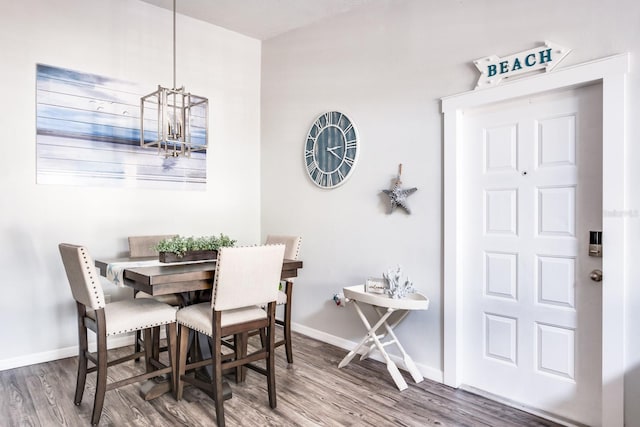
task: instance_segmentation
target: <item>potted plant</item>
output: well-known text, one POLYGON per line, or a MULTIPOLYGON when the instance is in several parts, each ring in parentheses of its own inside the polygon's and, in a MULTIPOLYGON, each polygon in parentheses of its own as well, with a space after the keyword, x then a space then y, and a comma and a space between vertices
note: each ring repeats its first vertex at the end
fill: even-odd
POLYGON ((229 247, 234 245, 236 241, 221 233, 219 236, 185 237, 178 235, 160 241, 154 248, 159 254, 159 262, 172 262, 191 261, 217 258, 217 250, 222 247, 229 247))

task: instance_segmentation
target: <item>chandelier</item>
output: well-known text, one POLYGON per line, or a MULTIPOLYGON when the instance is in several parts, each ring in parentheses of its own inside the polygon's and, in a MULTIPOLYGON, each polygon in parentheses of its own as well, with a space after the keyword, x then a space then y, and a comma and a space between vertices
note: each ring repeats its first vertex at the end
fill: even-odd
POLYGON ((177 88, 176 81, 176 0, 173 0, 173 88, 169 89, 159 85, 157 90, 141 98, 141 114, 140 147, 145 148, 157 148, 159 154, 168 157, 177 157, 181 156, 190 157, 192 152, 206 151, 208 136, 208 99, 185 91, 184 86, 177 88))

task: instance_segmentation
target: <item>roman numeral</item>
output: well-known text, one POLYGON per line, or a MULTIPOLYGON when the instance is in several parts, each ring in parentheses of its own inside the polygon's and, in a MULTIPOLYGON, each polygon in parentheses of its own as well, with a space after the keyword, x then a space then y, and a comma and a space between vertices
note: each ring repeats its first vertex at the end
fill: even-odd
POLYGON ((340 181, 344 180, 345 176, 339 168, 337 171, 338 177, 338 181, 340 181))
POLYGON ((313 156, 313 150, 305 150, 305 158, 312 158, 313 156))
POLYGON ((314 162, 312 162, 307 165, 307 169, 310 176, 313 176, 314 173, 318 171, 317 166, 318 165, 314 162))
POLYGON ((324 175, 318 170, 318 172, 316 176, 314 177, 314 181, 319 185, 321 185, 321 183, 323 180, 324 175))
POLYGON ((347 150, 352 149, 356 149, 357 147, 357 140, 353 139, 355 140, 348 140, 346 143, 346 148, 347 150))
POLYGON ((354 159, 346 155, 345 154, 344 161, 345 163, 351 167, 354 165, 354 159))
POLYGON ((347 134, 352 130, 353 126, 350 122, 349 125, 343 130, 344 134, 347 134))

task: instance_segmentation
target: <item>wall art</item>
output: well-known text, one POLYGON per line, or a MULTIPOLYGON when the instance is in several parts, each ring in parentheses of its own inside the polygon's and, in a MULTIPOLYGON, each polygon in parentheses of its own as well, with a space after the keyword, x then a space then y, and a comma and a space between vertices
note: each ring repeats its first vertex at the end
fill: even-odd
MULTIPOLYGON (((37 64, 36 115, 37 184, 81 185, 192 190, 206 190, 206 152, 192 154, 190 158, 161 156, 156 149, 140 148, 140 97, 148 87, 112 78, 45 65, 37 64)), ((145 128, 154 126, 153 121, 145 124, 145 128)))

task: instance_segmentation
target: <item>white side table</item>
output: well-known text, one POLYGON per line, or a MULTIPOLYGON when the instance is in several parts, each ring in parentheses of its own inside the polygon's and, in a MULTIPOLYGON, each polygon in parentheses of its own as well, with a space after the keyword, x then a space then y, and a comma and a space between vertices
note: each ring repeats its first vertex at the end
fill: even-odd
POLYGON ((343 288, 345 298, 352 302, 367 331, 366 335, 356 347, 348 353, 340 363, 339 368, 345 367, 364 346, 369 346, 361 355, 360 360, 366 359, 374 349, 379 350, 387 365, 387 369, 401 392, 408 387, 398 368, 386 352, 384 347, 395 343, 402 355, 405 366, 417 384, 424 379, 412 359, 406 352, 392 330, 413 310, 428 310, 429 299, 418 293, 410 294, 401 299, 392 299, 388 295, 368 293, 364 291, 364 284, 343 288), (372 327, 360 306, 360 303, 371 305, 380 318, 372 327), (398 318, 390 324, 386 320, 396 311, 400 312, 398 318), (382 327, 386 330, 381 334, 377 334, 377 330, 382 327), (383 342, 386 338, 390 339, 383 342))

